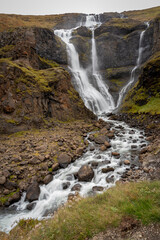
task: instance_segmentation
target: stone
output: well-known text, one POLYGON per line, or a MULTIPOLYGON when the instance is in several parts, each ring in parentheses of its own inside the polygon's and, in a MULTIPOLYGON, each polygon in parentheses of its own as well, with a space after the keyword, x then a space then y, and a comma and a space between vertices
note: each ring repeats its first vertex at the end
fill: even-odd
POLYGON ((94 172, 92 168, 88 165, 84 165, 79 169, 78 173, 78 177, 77 175, 79 181, 83 181, 90 182, 94 176, 94 172))
POLYGON ((52 171, 57 171, 59 168, 59 163, 54 163, 52 166, 52 171))
POLYGON ((0 185, 1 185, 5 184, 6 180, 6 177, 5 176, 1 176, 0 179, 0 185))
POLYGON ((40 188, 38 183, 36 182, 33 183, 28 187, 26 195, 26 200, 28 200, 30 202, 37 200, 38 200, 40 193, 40 188))
POLYGON ((95 168, 96 167, 98 166, 98 162, 94 161, 91 163, 91 166, 95 168))
POLYGON ((105 168, 102 168, 102 173, 107 173, 115 170, 113 169, 115 168, 109 167, 105 168))
POLYGON ((62 168, 66 168, 71 162, 71 158, 68 154, 64 153, 63 153, 59 155, 57 159, 60 167, 62 168))
POLYGON ((128 160, 124 160, 124 164, 126 165, 130 165, 130 161, 128 160))
POLYGON ((29 203, 26 208, 29 210, 33 210, 34 206, 35 208, 36 203, 29 203))
POLYGON ((105 189, 103 187, 99 186, 95 186, 91 189, 95 192, 96 191, 103 191, 105 189))
POLYGON ((105 141, 104 144, 107 148, 110 148, 111 146, 111 144, 107 141, 105 141))
POLYGON ((104 151, 108 148, 104 145, 102 145, 100 148, 101 151, 104 151))
POLYGON ((62 184, 62 186, 63 190, 69 189, 67 188, 70 186, 70 182, 66 182, 62 184))
POLYGON ((111 133, 107 133, 107 137, 110 139, 112 139, 114 137, 114 133, 110 132, 111 133))
POLYGON ((49 174, 43 179, 43 183, 46 184, 50 183, 53 179, 53 176, 50 174, 49 174))
POLYGON ((106 182, 109 183, 113 183, 114 181, 114 176, 110 177, 106 177, 106 182))
POLYGON ((95 149, 94 145, 93 147, 92 145, 90 148, 90 151, 94 151, 95 149))
POLYGON ((80 147, 78 149, 77 147, 76 154, 81 155, 83 154, 84 150, 84 148, 80 147))
POLYGON ((79 185, 78 183, 74 185, 71 189, 71 191, 80 191, 81 187, 82 187, 80 183, 79 185))
POLYGON ((95 143, 100 144, 104 144, 107 139, 108 138, 104 135, 100 135, 102 136, 98 136, 94 138, 95 143))
POLYGON ((12 204, 19 201, 21 197, 19 190, 18 192, 14 193, 11 197, 9 197, 8 201, 11 205, 12 204))
POLYGON ((17 188, 17 183, 9 181, 8 179, 7 181, 4 185, 4 187, 10 190, 13 190, 17 188))
POLYGON ((119 156, 121 155, 117 152, 112 152, 112 156, 113 156, 117 158, 121 157, 119 156))

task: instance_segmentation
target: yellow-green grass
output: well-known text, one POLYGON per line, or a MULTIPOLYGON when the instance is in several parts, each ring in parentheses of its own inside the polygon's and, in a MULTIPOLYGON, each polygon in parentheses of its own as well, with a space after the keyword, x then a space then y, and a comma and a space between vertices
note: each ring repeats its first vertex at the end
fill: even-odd
MULTIPOLYGON (((43 15, 39 16, 33 15, 25 15, 7 14, 0 14, 0 32, 1 32, 5 30, 9 31, 13 31, 14 28, 19 27, 39 27, 53 29, 55 25, 59 23, 64 22, 64 18, 70 15, 71 14, 65 14, 47 15, 43 15)), ((79 14, 74 13, 72 15, 76 16, 79 14)))
POLYGON ((132 183, 119 184, 103 193, 93 197, 90 197, 69 203, 65 206, 60 209, 55 215, 53 219, 42 221, 41 224, 30 231, 27 232, 27 223, 25 228, 21 224, 11 231, 10 236, 9 234, 8 239, 12 240, 16 239, 20 239, 20 234, 23 240, 28 239, 28 238, 34 240, 55 240, 83 240, 91 237, 96 234, 109 228, 118 227, 121 221, 124 217, 131 217, 138 220, 143 224, 147 224, 155 222, 160 222, 160 181, 154 181, 150 182, 132 183))
POLYGON ((141 21, 145 22, 143 21, 149 21, 155 18, 159 15, 160 17, 160 6, 156 7, 147 9, 141 10, 130 11, 124 12, 125 15, 132 19, 141 21))

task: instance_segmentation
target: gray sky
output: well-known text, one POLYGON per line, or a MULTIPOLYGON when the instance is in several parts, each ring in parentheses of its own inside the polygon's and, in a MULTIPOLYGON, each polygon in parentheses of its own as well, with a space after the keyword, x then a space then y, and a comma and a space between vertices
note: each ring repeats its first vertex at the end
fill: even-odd
POLYGON ((50 14, 74 12, 91 13, 100 13, 114 11, 121 12, 126 10, 130 10, 143 9, 158 6, 160 6, 160 0, 0 0, 0 13, 13 13, 17 14, 44 15, 50 14))

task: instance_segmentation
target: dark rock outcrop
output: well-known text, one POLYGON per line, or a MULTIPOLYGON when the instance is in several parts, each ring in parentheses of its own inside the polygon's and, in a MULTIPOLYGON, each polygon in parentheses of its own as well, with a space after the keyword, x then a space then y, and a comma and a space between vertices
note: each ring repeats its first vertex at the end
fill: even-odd
POLYGON ((26 195, 26 200, 28 200, 30 202, 37 200, 38 200, 40 192, 40 188, 38 183, 36 182, 33 183, 28 187, 26 195))
POLYGON ((92 168, 91 167, 87 165, 83 165, 78 172, 78 175, 77 176, 79 181, 81 181, 90 182, 94 176, 94 172, 92 168))

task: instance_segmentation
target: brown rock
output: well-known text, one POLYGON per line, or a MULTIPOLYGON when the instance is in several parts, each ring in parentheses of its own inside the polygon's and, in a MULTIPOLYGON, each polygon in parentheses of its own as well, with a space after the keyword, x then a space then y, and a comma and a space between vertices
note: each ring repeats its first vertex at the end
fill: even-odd
POLYGON ((101 151, 104 151, 108 148, 104 145, 102 145, 100 148, 101 151))
POLYGON ((107 141, 105 141, 104 145, 108 148, 112 147, 111 146, 111 144, 107 141))
POLYGON ((81 187, 82 187, 80 183, 79 185, 78 183, 74 185, 71 189, 71 191, 80 191, 81 187))
POLYGON ((114 137, 114 133, 110 132, 111 133, 107 133, 107 137, 111 139, 112 138, 114 137))
POLYGON ((124 160, 124 164, 126 165, 130 165, 130 161, 128 160, 124 160))
POLYGON ((53 180, 53 176, 50 174, 48 174, 44 179, 43 181, 45 185, 46 184, 47 184, 53 180))
POLYGON ((107 139, 105 135, 100 135, 102 136, 98 136, 94 138, 95 143, 100 144, 104 144, 107 139))
POLYGON ((0 179, 0 185, 1 185, 5 184, 6 180, 6 177, 5 176, 1 176, 0 179))
POLYGON ((37 200, 38 200, 40 192, 40 188, 38 183, 36 182, 33 183, 28 187, 26 195, 26 200, 28 200, 30 202, 37 200))
POLYGON ((99 186, 95 186, 91 189, 94 191, 103 191, 105 189, 103 187, 99 186))
POLYGON ((91 167, 87 165, 83 165, 79 170, 78 172, 78 176, 77 176, 79 181, 83 181, 90 182, 94 176, 94 172, 92 168, 91 167))
POLYGON ((112 152, 112 156, 114 156, 118 158, 120 157, 120 154, 117 152, 112 152))
POLYGON ((102 173, 107 173, 115 170, 113 169, 115 168, 109 167, 108 168, 104 168, 102 169, 102 173))
POLYGON ((54 163, 52 166, 52 171, 54 171, 58 170, 59 166, 59 163, 54 163))
POLYGON ((60 166, 60 167, 65 168, 71 163, 71 158, 68 154, 64 153, 63 153, 59 155, 57 159, 60 166))
POLYGON ((81 155, 83 154, 84 150, 84 148, 80 147, 76 150, 76 154, 81 155))

